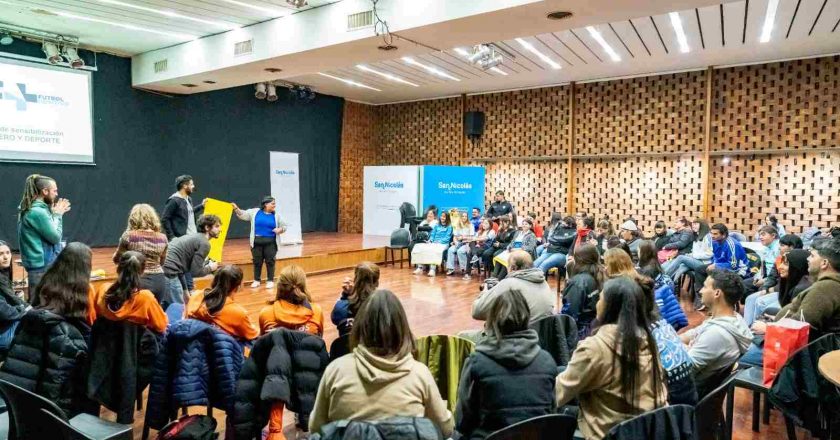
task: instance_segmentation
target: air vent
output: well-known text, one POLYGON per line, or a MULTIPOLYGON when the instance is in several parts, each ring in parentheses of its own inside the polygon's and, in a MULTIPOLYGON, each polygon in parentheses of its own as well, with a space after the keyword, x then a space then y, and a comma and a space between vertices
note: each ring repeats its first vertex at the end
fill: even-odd
POLYGON ((218 82, 211 80, 204 80, 203 83, 208 84, 215 84, 218 82))
POLYGON ((234 51, 234 56, 239 56, 251 54, 253 51, 253 39, 236 43, 235 42, 234 51))
POLYGON ((187 83, 183 84, 180 84, 184 87, 191 88, 199 87, 195 84, 187 83))
POLYGON ((161 73, 167 71, 168 67, 168 59, 163 59, 165 60, 161 60, 154 63, 154 73, 161 73))
POLYGON ((366 11, 348 15, 347 18, 347 30, 350 31, 373 26, 374 17, 372 9, 368 11, 366 11))

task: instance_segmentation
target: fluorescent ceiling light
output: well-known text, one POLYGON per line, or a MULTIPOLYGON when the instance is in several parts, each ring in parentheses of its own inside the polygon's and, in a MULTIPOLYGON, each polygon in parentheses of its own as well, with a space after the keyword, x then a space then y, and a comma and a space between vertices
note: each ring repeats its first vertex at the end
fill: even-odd
POLYGON ((454 51, 460 55, 464 57, 469 57, 470 55, 468 51, 462 48, 455 48, 454 51))
POLYGON ((270 16, 275 17, 287 16, 293 13, 293 11, 288 9, 280 9, 268 8, 248 3, 235 0, 224 0, 225 2, 243 7, 248 8, 259 11, 270 16))
POLYGON ((412 58, 408 57, 403 57, 402 61, 408 64, 413 65, 420 67, 433 74, 438 76, 456 81, 460 81, 460 79, 455 77, 444 71, 435 67, 426 65, 416 61, 412 58))
POLYGON ((600 44, 602 48, 610 57, 612 61, 617 62, 621 61, 621 58, 605 40, 598 30, 591 26, 587 26, 586 28, 592 38, 596 40, 600 44))
POLYGON ((670 12, 669 15, 672 26, 674 30, 682 53, 687 53, 690 51, 679 14, 676 12, 670 12))
POLYGON ((364 88, 380 92, 381 90, 355 81, 331 75, 325 73, 319 72, 318 74, 322 76, 330 78, 344 83, 350 85, 357 87, 364 88))
POLYGON ((389 73, 379 71, 368 67, 364 65, 357 65, 356 68, 363 71, 375 74, 382 77, 392 81, 401 83, 415 87, 419 87, 418 85, 398 77, 389 73))
POLYGON ((193 40, 198 38, 197 36, 188 34, 176 33, 156 30, 145 27, 131 25, 112 21, 89 17, 81 16, 61 11, 49 11, 59 16, 79 20, 99 23, 127 29, 150 33, 167 36, 189 40, 193 40))
POLYGON ((516 40, 523 48, 532 53, 542 60, 544 62, 549 65, 554 69, 561 69, 562 66, 535 48, 532 44, 525 40, 521 38, 516 38, 516 40))
POLYGON ((115 0, 96 0, 102 3, 110 4, 141 10, 158 14, 173 18, 181 19, 201 23, 210 25, 225 29, 231 29, 237 27, 232 25, 216 21, 206 20, 194 17, 184 15, 171 11, 152 8, 124 2, 115 0))
POLYGON ((778 0, 769 0, 760 39, 759 38, 760 43, 765 43, 770 41, 771 37, 778 5, 778 0))
POLYGON ((509 75, 507 74, 509 73, 505 72, 497 67, 493 67, 489 69, 489 70, 502 75, 505 76, 509 75))

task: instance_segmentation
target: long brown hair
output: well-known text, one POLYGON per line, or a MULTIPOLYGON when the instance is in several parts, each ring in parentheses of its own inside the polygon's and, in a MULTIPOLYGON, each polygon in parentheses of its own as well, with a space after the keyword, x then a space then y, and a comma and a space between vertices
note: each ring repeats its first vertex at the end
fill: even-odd
POLYGON ((50 183, 55 182, 55 180, 49 177, 36 174, 32 174, 27 177, 24 185, 24 189, 19 206, 19 219, 28 211, 30 210, 35 200, 41 196, 41 191, 50 187, 50 183))
POLYGON ((86 319, 89 305, 90 278, 92 254, 91 249, 85 244, 78 242, 72 242, 60 253, 55 261, 46 272, 41 280, 35 288, 35 307, 47 310, 57 315, 73 319, 86 319))
POLYGON ((122 254, 119 260, 117 270, 117 281, 110 286, 105 293, 105 302, 109 309, 116 311, 120 309, 126 301, 132 297, 140 288, 140 280, 145 268, 145 256, 141 253, 134 251, 127 251, 122 254))
POLYGON ((656 246, 652 240, 644 240, 640 242, 639 249, 639 265, 641 269, 648 271, 657 275, 663 273, 663 270, 658 258, 656 246))
POLYGON ((588 273, 595 279, 597 286, 599 290, 603 284, 605 276, 603 267, 600 263, 600 256, 595 246, 589 243, 585 243, 574 248, 574 262, 570 269, 570 278, 581 273, 588 273))
POLYGON ((611 278, 623 275, 631 276, 631 277, 637 273, 630 257, 625 251, 619 248, 611 248, 606 251, 604 255, 604 260, 607 276, 611 278))
POLYGON ((304 270, 300 266, 294 265, 283 267, 278 275, 275 301, 286 301, 296 305, 300 305, 311 301, 311 297, 307 290, 306 277, 304 270))
POLYGON ((241 269, 234 265, 225 265, 217 271, 212 282, 211 288, 204 291, 204 296, 203 301, 210 315, 214 315, 221 311, 225 303, 228 296, 238 289, 242 282, 243 276, 241 269))
POLYGON ((153 207, 147 204, 135 204, 131 210, 128 218, 127 231, 138 230, 151 230, 155 232, 161 232, 161 223, 157 213, 153 207))
POLYGON ((376 356, 389 358, 394 357, 400 359, 410 355, 415 349, 415 343, 405 311, 399 300, 390 290, 377 290, 364 303, 356 316, 350 339, 350 347, 354 348, 360 345, 376 356))
POLYGON ((375 263, 369 262, 361 262, 356 266, 354 274, 354 283, 353 288, 349 297, 349 308, 352 315, 356 316, 363 304, 374 291, 378 288, 380 275, 380 269, 375 263))

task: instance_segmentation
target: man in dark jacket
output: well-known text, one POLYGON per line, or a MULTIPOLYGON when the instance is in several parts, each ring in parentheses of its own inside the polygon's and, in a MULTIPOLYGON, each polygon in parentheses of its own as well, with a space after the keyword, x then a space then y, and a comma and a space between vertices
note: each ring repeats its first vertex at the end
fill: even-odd
POLYGON ((695 240, 695 235, 691 227, 691 222, 687 219, 683 217, 676 222, 675 227, 675 232, 668 239, 668 240, 661 250, 678 250, 677 254, 680 255, 688 254, 692 251, 693 243, 695 240))
POLYGON ((162 226, 169 240, 189 234, 193 234, 197 232, 196 223, 196 218, 202 214, 206 199, 199 205, 193 206, 191 196, 195 188, 192 176, 188 175, 183 175, 176 178, 176 192, 169 197, 164 208, 161 218, 162 226))
POLYGON ((213 272, 218 268, 217 262, 206 260, 210 250, 210 240, 219 236, 221 225, 220 217, 214 215, 200 216, 199 222, 201 232, 180 237, 172 241, 168 247, 165 261, 163 265, 164 273, 168 280, 170 296, 169 302, 184 303, 193 287, 192 282, 192 276, 201 277, 213 272), (186 279, 188 274, 191 279, 186 279))
POLYGON ((504 191, 498 190, 495 196, 495 200, 487 211, 486 216, 492 221, 498 221, 499 217, 506 215, 511 215, 513 212, 513 207, 509 202, 505 200, 505 196, 504 191))

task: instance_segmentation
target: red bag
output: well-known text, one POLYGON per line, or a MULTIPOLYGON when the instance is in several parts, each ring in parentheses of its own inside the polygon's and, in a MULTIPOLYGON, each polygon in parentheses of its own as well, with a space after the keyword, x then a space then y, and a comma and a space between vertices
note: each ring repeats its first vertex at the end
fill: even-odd
POLYGON ((775 323, 768 323, 766 331, 763 353, 763 383, 765 387, 770 387, 774 379, 782 367, 793 353, 808 344, 810 327, 809 323, 785 318, 775 323))
POLYGON ((664 263, 677 256, 678 252, 678 250, 674 249, 664 250, 664 249, 657 252, 657 256, 660 263, 664 263))

